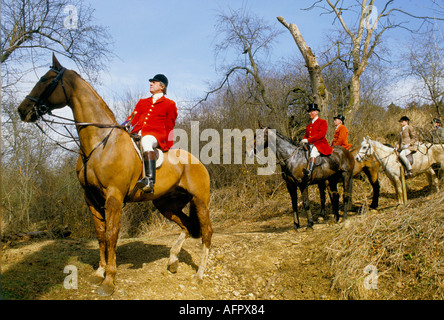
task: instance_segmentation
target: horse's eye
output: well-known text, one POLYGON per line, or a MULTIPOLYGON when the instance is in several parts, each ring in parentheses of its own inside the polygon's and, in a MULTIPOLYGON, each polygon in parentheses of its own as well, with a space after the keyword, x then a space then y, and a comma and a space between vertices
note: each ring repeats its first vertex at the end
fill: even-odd
POLYGON ((49 79, 47 78, 43 76, 42 76, 39 81, 41 82, 45 82, 49 79))

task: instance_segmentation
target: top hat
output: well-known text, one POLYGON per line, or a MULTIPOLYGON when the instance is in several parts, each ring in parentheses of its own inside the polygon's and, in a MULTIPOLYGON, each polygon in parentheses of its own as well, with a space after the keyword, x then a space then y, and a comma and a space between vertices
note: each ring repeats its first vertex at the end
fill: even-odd
POLYGON ((307 112, 316 111, 318 111, 319 113, 320 109, 319 110, 318 105, 314 103, 311 103, 307 105, 308 107, 308 108, 307 112))
POLYGON ((151 79, 149 79, 150 82, 157 81, 162 82, 165 86, 166 88, 168 85, 168 81, 167 77, 163 74, 157 74, 151 79))
POLYGON ((400 118, 399 122, 406 121, 408 121, 409 123, 410 119, 406 116, 404 116, 400 118))
POLYGON ((337 116, 332 119, 338 119, 342 121, 343 124, 345 120, 345 118, 342 114, 338 114, 337 116))

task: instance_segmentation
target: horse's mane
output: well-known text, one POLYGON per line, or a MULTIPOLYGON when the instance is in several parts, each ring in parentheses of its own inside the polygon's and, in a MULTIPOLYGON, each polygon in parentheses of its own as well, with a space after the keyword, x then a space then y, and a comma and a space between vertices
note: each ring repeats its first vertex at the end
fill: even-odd
POLYGON ((297 146, 298 143, 282 134, 275 129, 272 130, 275 130, 277 136, 295 146, 297 146))
POLYGON ((395 148, 391 145, 387 143, 383 143, 376 140, 369 139, 371 140, 369 141, 371 141, 375 144, 381 147, 389 148, 393 149, 395 148))
POLYGON ((97 92, 91 84, 83 78, 80 74, 73 70, 69 70, 71 71, 85 83, 90 89, 97 99, 103 103, 106 108, 103 109, 108 113, 109 117, 110 115, 115 122, 116 120, 114 119, 116 119, 114 114, 107 104, 103 99, 97 92))

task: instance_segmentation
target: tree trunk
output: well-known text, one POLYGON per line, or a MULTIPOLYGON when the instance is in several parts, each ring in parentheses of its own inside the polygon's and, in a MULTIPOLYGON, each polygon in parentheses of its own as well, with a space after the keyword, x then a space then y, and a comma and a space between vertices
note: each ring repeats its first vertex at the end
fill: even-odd
POLYGON ((350 93, 350 99, 348 105, 348 111, 346 117, 351 120, 354 119, 356 114, 359 109, 361 101, 360 96, 360 75, 354 72, 352 76, 351 82, 350 93))
POLYGON ((306 43, 301 34, 297 26, 294 23, 288 24, 282 16, 277 17, 278 21, 282 24, 289 30, 295 41, 301 53, 304 58, 309 75, 311 84, 312 94, 314 99, 314 103, 318 104, 322 114, 326 117, 328 109, 328 104, 329 94, 327 89, 324 83, 320 65, 317 60, 310 47, 306 43))

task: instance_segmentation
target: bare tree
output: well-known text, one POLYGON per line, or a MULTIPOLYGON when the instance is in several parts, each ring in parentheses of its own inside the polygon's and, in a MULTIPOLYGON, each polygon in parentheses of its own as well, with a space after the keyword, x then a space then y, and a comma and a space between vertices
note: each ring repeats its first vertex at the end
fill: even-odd
POLYGON ((209 92, 204 100, 211 94, 218 91, 226 85, 231 77, 240 72, 244 72, 246 81, 250 88, 250 99, 263 104, 269 112, 268 113, 283 119, 277 120, 282 125, 282 130, 286 131, 287 127, 287 116, 284 111, 286 107, 275 103, 267 91, 266 78, 266 70, 261 66, 265 65, 264 60, 277 36, 282 33, 274 27, 269 25, 265 20, 248 13, 242 8, 236 11, 230 10, 228 14, 223 12, 219 14, 216 27, 218 34, 220 38, 216 46, 216 59, 221 60, 222 54, 234 51, 234 55, 238 58, 230 61, 224 68, 224 78, 215 89, 209 92), (281 117, 284 115, 285 120, 281 117))
MULTIPOLYGON (((334 20, 339 22, 340 25, 349 38, 349 42, 340 44, 345 48, 345 53, 338 52, 338 58, 345 63, 347 67, 352 71, 352 76, 350 84, 350 98, 348 106, 349 111, 348 118, 353 119, 361 105, 360 86, 360 78, 369 64, 371 57, 377 56, 376 49, 382 41, 382 35, 387 31, 394 28, 403 28, 412 31, 407 22, 397 20, 395 14, 401 14, 427 22, 440 18, 415 15, 394 7, 395 0, 388 0, 382 5, 375 6, 375 0, 355 0, 351 1, 341 0, 317 0, 309 9, 316 8, 320 8, 324 14, 330 14, 334 15, 334 20), (358 19, 345 19, 348 14, 358 19), (357 21, 353 24, 345 21, 357 21)), ((338 49, 342 48, 338 44, 338 49)))
POLYGON ((316 57, 313 53, 311 49, 307 44, 302 36, 297 25, 293 23, 288 24, 282 16, 280 16, 276 19, 282 24, 289 30, 295 41, 305 61, 308 71, 310 79, 313 99, 315 103, 317 103, 321 110, 322 114, 326 114, 328 107, 329 93, 324 83, 322 72, 323 67, 320 66, 316 57))
POLYGON ((427 32, 413 37, 408 49, 409 53, 404 56, 407 66, 404 75, 408 76, 412 76, 422 82, 423 86, 416 94, 420 99, 427 101, 432 102, 435 108, 437 117, 444 115, 444 66, 443 55, 444 51, 443 42, 443 37, 432 30, 427 32))
POLYGON ((0 53, 3 72, 2 88, 12 85, 21 79, 27 68, 33 69, 41 63, 45 64, 48 59, 48 51, 55 52, 71 59, 76 63, 78 68, 93 81, 97 80, 98 71, 103 70, 106 65, 106 60, 111 56, 110 45, 111 47, 110 36, 104 27, 97 25, 93 16, 94 10, 82 0, 1 0, 1 36, 0 53))

